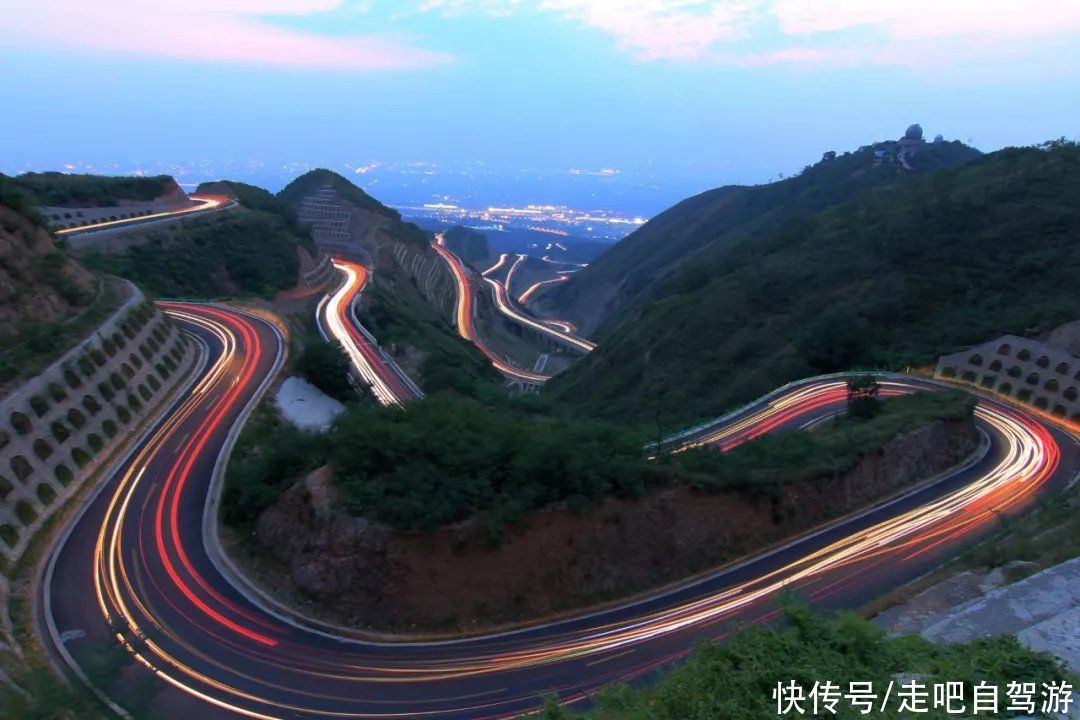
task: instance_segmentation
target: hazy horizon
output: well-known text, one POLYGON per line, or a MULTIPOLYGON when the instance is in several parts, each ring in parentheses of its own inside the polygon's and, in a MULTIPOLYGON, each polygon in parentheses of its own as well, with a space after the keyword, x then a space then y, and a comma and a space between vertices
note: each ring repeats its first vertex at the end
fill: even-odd
MULTIPOLYGON (((1057 0, 1021 10, 1006 2, 869 4, 852 0, 812 3, 805 0, 422 0, 401 3, 324 0, 194 0, 182 6, 133 0, 90 5, 69 0, 43 0, 8 9, 0 33, 0 57, 10 69, 6 112, 0 115, 0 170, 14 173, 34 169, 165 172, 170 167, 194 168, 213 176, 235 167, 237 179, 282 184, 288 167, 325 166, 341 169, 426 163, 444 177, 479 178, 478 165, 508 179, 532 172, 560 183, 574 171, 616 170, 642 191, 641 212, 658 209, 686 194, 728 183, 758 183, 796 172, 826 150, 846 151, 876 140, 899 137, 909 122, 986 151, 1078 135, 1080 80, 1069 70, 1079 65, 1080 8, 1057 0)), ((447 184, 420 183, 391 197, 461 195, 465 179, 447 184)), ((362 186, 379 174, 356 173, 362 186)))

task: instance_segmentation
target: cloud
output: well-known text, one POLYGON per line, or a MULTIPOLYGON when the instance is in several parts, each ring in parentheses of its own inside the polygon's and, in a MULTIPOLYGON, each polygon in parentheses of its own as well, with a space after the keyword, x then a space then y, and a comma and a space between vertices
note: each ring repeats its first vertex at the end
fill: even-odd
POLYGON ((957 63, 1034 51, 1040 38, 1072 36, 1080 32, 1080 3, 1075 0, 1041 0, 1037 6, 1015 0, 818 0, 420 0, 420 10, 458 17, 475 11, 489 15, 508 15, 523 11, 554 14, 563 20, 599 30, 612 36, 619 47, 641 60, 705 61, 738 65, 917 65, 940 61, 957 63))
POLYGON ((267 22, 262 18, 281 16, 301 17, 335 10, 342 6, 342 0, 112 0, 103 3, 84 0, 34 0, 6 10, 0 38, 8 42, 87 49, 122 55, 152 56, 188 60, 300 68, 315 68, 366 71, 415 68, 450 62, 449 56, 419 48, 393 38, 374 35, 348 36, 327 36, 294 30, 267 22))

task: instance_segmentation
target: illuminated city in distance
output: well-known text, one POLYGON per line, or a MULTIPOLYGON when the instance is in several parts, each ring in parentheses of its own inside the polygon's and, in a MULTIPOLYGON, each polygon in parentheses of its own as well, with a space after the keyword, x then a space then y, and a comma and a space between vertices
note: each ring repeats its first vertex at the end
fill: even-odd
POLYGON ((609 241, 617 241, 647 222, 647 217, 629 217, 613 212, 598 210, 579 210, 563 206, 551 205, 526 205, 522 207, 490 207, 475 209, 448 203, 428 203, 420 206, 396 206, 404 215, 413 220, 425 220, 448 224, 465 224, 478 230, 504 231, 509 230, 528 230, 563 236, 576 236, 609 241))

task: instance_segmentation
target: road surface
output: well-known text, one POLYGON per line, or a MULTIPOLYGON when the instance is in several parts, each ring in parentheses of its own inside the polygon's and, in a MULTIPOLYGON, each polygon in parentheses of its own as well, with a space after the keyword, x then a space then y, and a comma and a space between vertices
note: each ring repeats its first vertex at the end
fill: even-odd
POLYGON ((360 264, 336 258, 333 265, 344 275, 344 281, 335 292, 324 297, 317 310, 317 319, 324 333, 342 346, 354 368, 373 393, 379 403, 385 405, 395 405, 422 397, 423 393, 381 349, 373 337, 359 323, 355 314, 355 301, 367 283, 369 272, 360 264))
POLYGON ((460 259, 444 246, 442 236, 438 234, 432 246, 447 264, 455 281, 456 293, 455 324, 460 336, 474 345, 487 357, 495 368, 512 380, 534 384, 541 384, 549 380, 550 376, 534 373, 515 367, 492 351, 479 336, 474 327, 473 316, 474 289, 469 275, 460 259))
POLYGON ((213 212, 234 206, 236 202, 227 197, 215 195, 192 195, 188 197, 194 204, 152 214, 111 221, 101 222, 86 226, 55 230, 54 234, 61 237, 79 236, 102 231, 119 229, 132 226, 154 224, 179 219, 184 217, 213 212))
MULTIPOLYGON (((697 641, 722 637, 736 624, 772 619, 776 594, 794 589, 825 607, 853 607, 924 572, 994 525, 1000 513, 1019 512, 1066 486, 1080 466, 1080 451, 1070 434, 1015 409, 980 398, 976 421, 990 442, 985 456, 925 487, 704 578, 619 607, 510 632, 439 642, 377 642, 310 629, 236 590, 221 572, 214 544, 204 542, 204 517, 214 493, 213 471, 228 437, 278 366, 284 344, 276 329, 262 319, 222 307, 164 302, 163 308, 207 345, 209 361, 198 383, 111 477, 55 549, 44 584, 41 614, 56 652, 78 669, 93 660, 96 649, 120 641, 143 667, 130 670, 124 680, 153 673, 156 685, 155 706, 165 718, 210 720, 241 717, 294 719, 435 717, 459 720, 510 716, 537 708, 542 695, 555 694, 564 702, 576 702, 612 683, 641 676, 689 651, 697 641)), ((846 399, 842 379, 822 378, 795 384, 680 439, 679 443, 739 443, 763 431, 803 426, 839 411, 846 399)), ((937 389, 927 381, 893 375, 883 382, 886 394, 937 389)))

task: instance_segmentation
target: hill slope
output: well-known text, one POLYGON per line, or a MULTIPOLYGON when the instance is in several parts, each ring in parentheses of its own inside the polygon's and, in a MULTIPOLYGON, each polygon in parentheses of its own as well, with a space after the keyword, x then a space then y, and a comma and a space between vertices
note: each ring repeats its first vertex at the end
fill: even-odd
POLYGON ((44 359, 56 354, 85 328, 75 320, 95 304, 105 307, 107 298, 98 298, 98 284, 95 277, 56 247, 51 236, 30 208, 32 200, 16 189, 9 179, 0 174, 0 384, 26 374, 32 374, 44 359))
POLYGON ((180 202, 186 199, 186 195, 173 178, 167 175, 149 177, 78 175, 55 172, 25 173, 15 178, 16 185, 31 196, 42 206, 63 207, 106 207, 133 204, 172 201, 180 202))
POLYGON ((278 196, 278 200, 299 222, 310 224, 315 241, 323 246, 327 253, 357 260, 373 270, 370 283, 361 296, 359 311, 361 319, 398 363, 428 393, 447 390, 473 395, 481 385, 499 380, 482 354, 459 337, 451 323, 455 294, 454 284, 443 262, 436 255, 426 234, 416 225, 402 221, 399 213, 376 200, 345 178, 329 170, 314 170, 294 180, 278 196))
POLYGON ((315 255, 316 250, 308 232, 297 224, 273 195, 258 187, 227 181, 202 184, 199 189, 205 192, 217 192, 237 199, 241 207, 200 217, 196 216, 164 226, 135 226, 102 238, 99 248, 81 256, 89 267, 133 280, 157 296, 214 298, 253 295, 271 298, 278 292, 292 287, 297 283, 302 254, 315 255))
POLYGON ((1031 334, 1080 317, 1080 297, 1075 290, 1080 271, 1080 206, 1074 201, 1080 191, 1080 148, 1067 145, 1049 149, 1007 149, 953 169, 942 170, 874 191, 860 199, 806 218, 789 220, 780 230, 731 244, 706 262, 685 269, 671 280, 671 293, 613 331, 589 357, 550 384, 550 391, 567 403, 596 415, 653 421, 658 408, 672 422, 710 416, 794 378, 853 367, 896 367, 929 362, 942 352, 1004 333, 1031 334))
POLYGON ((641 309, 646 303, 669 294, 668 283, 678 268, 707 259, 730 243, 771 232, 789 218, 821 211, 879 187, 905 183, 921 172, 958 165, 978 157, 979 152, 958 142, 919 144, 914 155, 900 159, 899 144, 891 141, 872 145, 838 156, 832 152, 797 176, 767 185, 722 187, 685 200, 656 217, 596 259, 564 285, 550 289, 540 303, 541 309, 578 324, 584 334, 608 330, 641 309))

